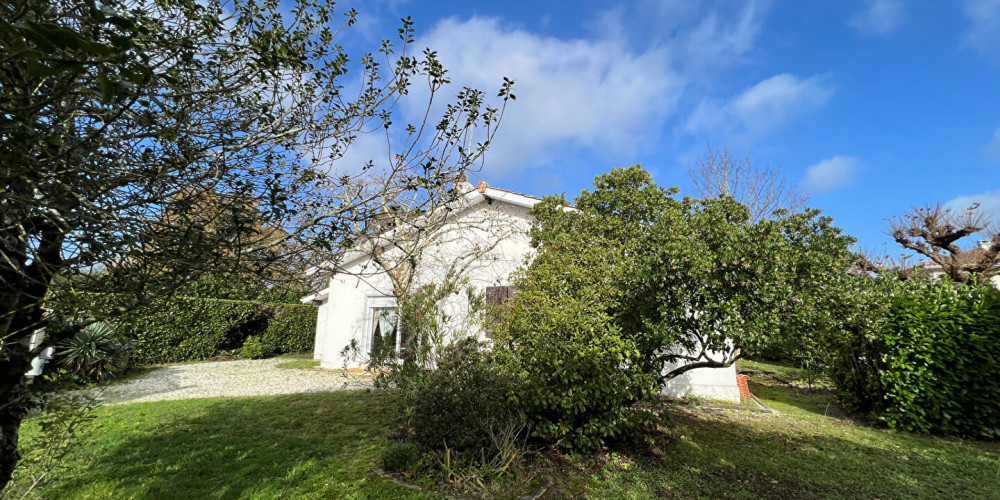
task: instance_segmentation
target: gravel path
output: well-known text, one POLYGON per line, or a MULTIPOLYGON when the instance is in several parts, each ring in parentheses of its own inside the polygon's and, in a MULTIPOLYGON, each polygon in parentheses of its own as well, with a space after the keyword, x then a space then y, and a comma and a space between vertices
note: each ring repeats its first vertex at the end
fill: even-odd
POLYGON ((275 368, 277 364, 289 361, 289 359, 275 359, 208 362, 169 366, 151 372, 141 377, 130 381, 95 389, 101 403, 106 404, 215 397, 253 396, 363 389, 371 387, 371 381, 357 376, 347 377, 336 371, 275 368))

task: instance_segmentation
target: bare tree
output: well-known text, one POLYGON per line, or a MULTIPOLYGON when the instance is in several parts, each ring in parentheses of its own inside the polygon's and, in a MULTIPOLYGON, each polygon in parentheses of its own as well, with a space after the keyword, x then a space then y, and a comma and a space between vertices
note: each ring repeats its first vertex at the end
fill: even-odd
POLYGON ((968 283, 973 274, 985 278, 1000 274, 1000 231, 990 226, 990 217, 978 210, 980 204, 976 203, 959 213, 939 205, 914 207, 911 212, 889 220, 890 235, 902 246, 928 258, 941 267, 943 272, 959 283, 968 283), (987 238, 974 247, 963 249, 957 242, 977 234, 983 234, 987 238))
POLYGON ((733 157, 726 148, 713 150, 710 145, 705 157, 688 166, 687 171, 697 193, 704 198, 713 198, 724 195, 729 196, 750 207, 752 221, 759 221, 770 217, 778 208, 793 211, 803 208, 808 196, 795 185, 788 183, 783 174, 777 169, 755 165, 752 153, 741 159, 733 157))

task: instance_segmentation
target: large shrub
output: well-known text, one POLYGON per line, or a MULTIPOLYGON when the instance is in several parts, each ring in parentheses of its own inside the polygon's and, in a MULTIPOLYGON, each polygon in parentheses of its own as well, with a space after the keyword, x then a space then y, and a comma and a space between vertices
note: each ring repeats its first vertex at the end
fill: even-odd
POLYGON ((785 323, 792 310, 824 310, 829 307, 822 276, 845 272, 851 263, 847 247, 852 241, 816 210, 756 222, 747 207, 728 197, 699 200, 676 197, 677 190, 658 187, 647 172, 635 166, 596 177, 593 191, 585 191, 570 204, 564 197, 549 197, 534 206, 531 213, 537 219, 530 236, 538 254, 517 279, 519 295, 496 329, 496 339, 505 347, 522 383, 517 395, 537 435, 571 448, 590 449, 630 433, 645 417, 640 401, 655 394, 662 383, 692 367, 728 367, 740 354, 767 343, 777 330, 789 336, 803 329, 785 323))
POLYGON ((883 420, 891 427, 920 432, 931 432, 978 437, 998 437, 1000 434, 1000 350, 1000 292, 988 284, 957 284, 945 279, 939 282, 919 280, 902 283, 887 277, 877 280, 857 279, 853 293, 843 296, 853 300, 845 303, 854 311, 845 310, 843 318, 836 322, 837 328, 826 331, 821 338, 825 341, 819 355, 825 363, 825 373, 833 383, 839 398, 851 410, 868 413, 883 420))
POLYGON ((484 345, 472 338, 464 338, 441 350, 437 369, 429 372, 417 382, 410 404, 414 443, 428 449, 441 449, 445 447, 458 451, 475 452, 476 458, 480 455, 492 456, 508 440, 516 439, 525 428, 520 411, 512 402, 513 380, 494 360, 484 345))
POLYGON ((908 289, 894 300, 890 317, 881 340, 886 352, 883 376, 887 405, 884 419, 891 426, 908 430, 993 438, 1000 437, 1000 310, 1000 293, 988 283, 964 285, 943 281, 939 283, 921 283, 908 289))

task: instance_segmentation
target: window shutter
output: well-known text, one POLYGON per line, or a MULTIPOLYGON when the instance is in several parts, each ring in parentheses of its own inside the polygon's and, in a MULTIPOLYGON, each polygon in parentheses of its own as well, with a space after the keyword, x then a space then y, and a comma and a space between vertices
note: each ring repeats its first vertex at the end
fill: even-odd
POLYGON ((494 287, 486 287, 486 303, 490 305, 500 305, 507 299, 507 287, 496 286, 494 287))
MULTIPOLYGON (((515 295, 517 291, 517 286, 495 286, 493 287, 486 287, 486 296, 485 300, 486 304, 498 306, 501 305, 511 297, 515 295)), ((492 329, 487 329, 485 332, 487 338, 492 338, 492 329)))

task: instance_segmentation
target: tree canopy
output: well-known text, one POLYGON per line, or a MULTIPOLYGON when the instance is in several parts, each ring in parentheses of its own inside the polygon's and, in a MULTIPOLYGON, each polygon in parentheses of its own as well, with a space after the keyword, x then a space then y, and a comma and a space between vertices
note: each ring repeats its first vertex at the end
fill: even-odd
POLYGON ((51 294, 117 293, 129 299, 122 309, 140 306, 210 271, 226 270, 277 278, 272 271, 292 257, 313 258, 350 240, 353 221, 369 220, 399 199, 416 211, 448 192, 442 189, 479 161, 498 125, 513 82, 503 81, 494 108, 481 90, 461 89, 439 117, 431 114, 431 103, 450 81, 434 51, 412 54, 413 23, 404 18, 395 41, 385 40, 376 51, 351 58, 336 39, 355 22, 356 12, 337 13, 329 1, 205 3, 192 0, 137 1, 14 0, 0 6, 0 267, 0 484, 6 483, 17 460, 17 430, 25 408, 24 373, 38 350, 61 340, 97 318, 98 311, 80 311, 80 320, 48 325, 45 341, 30 352, 26 338, 50 319, 43 306, 51 294), (393 127, 395 106, 418 81, 429 85, 428 112, 415 122, 393 127), (387 141, 386 159, 344 165, 346 150, 363 134, 383 134, 387 141))
POLYGON ((824 285, 846 275, 853 259, 847 248, 854 240, 845 236, 815 209, 775 219, 754 220, 746 206, 726 196, 706 199, 677 198, 678 189, 659 188, 644 169, 634 165, 596 177, 593 191, 584 191, 571 204, 564 196, 547 197, 530 212, 538 221, 531 235, 537 254, 516 280, 518 293, 495 336, 499 344, 510 347, 510 357, 525 383, 520 398, 529 415, 537 415, 536 432, 570 446, 589 448, 635 424, 630 406, 657 391, 667 379, 694 368, 729 366, 745 353, 792 334, 805 321, 806 311, 825 311, 830 308, 824 285))

